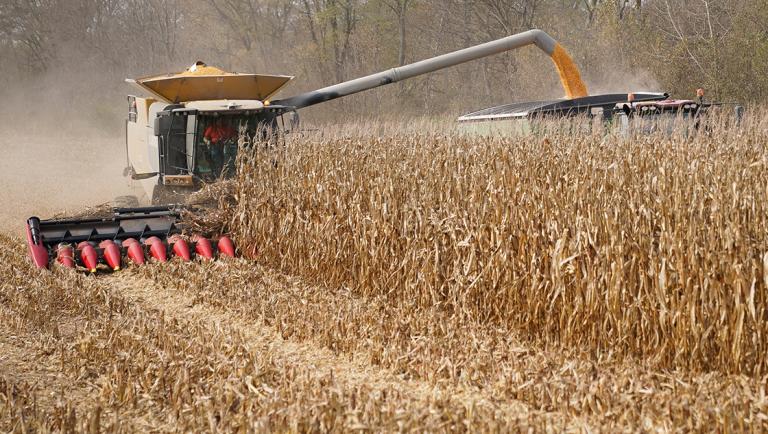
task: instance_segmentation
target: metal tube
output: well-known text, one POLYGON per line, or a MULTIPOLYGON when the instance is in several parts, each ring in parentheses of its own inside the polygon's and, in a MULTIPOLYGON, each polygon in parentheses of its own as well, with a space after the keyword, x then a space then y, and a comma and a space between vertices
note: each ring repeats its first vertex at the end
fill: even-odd
POLYGON ((542 30, 534 29, 528 31, 471 47, 438 56, 406 65, 301 94, 282 100, 273 101, 273 104, 292 106, 298 109, 389 84, 485 57, 534 44, 552 57, 557 44, 555 40, 542 30))

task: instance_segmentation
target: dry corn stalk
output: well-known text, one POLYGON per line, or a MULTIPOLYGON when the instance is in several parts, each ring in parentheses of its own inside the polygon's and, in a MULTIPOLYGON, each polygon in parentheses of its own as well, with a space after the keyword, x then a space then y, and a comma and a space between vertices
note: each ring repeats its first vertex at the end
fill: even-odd
POLYGON ((333 287, 347 287, 364 296, 386 296, 394 303, 414 303, 425 308, 438 305, 453 315, 522 330, 534 340, 559 345, 586 345, 598 354, 606 352, 649 358, 662 367, 766 373, 768 358, 768 312, 763 261, 768 245, 768 174, 766 170, 765 119, 753 118, 739 130, 715 123, 709 133, 687 138, 686 133, 632 138, 573 134, 571 123, 548 125, 546 138, 475 138, 437 133, 342 136, 330 135, 306 141, 296 141, 269 153, 261 152, 242 162, 236 189, 237 206, 229 221, 244 249, 257 251, 264 263, 333 287))

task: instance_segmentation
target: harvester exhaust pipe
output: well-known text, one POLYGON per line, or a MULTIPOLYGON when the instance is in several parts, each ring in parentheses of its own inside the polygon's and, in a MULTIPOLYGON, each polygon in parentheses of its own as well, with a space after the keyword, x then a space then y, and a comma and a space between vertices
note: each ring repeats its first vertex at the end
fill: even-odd
POLYGON ((528 31, 496 40, 377 73, 301 94, 283 100, 273 101, 274 104, 293 106, 298 109, 400 81, 467 62, 529 45, 535 45, 549 55, 555 64, 565 91, 568 98, 588 96, 586 87, 582 81, 578 69, 564 48, 545 32, 538 29, 528 31))

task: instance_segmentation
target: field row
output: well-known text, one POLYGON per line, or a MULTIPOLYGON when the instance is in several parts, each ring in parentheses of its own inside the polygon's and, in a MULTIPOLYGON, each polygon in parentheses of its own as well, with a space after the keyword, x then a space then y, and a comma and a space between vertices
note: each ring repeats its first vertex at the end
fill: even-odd
POLYGON ((17 242, 3 238, 0 266, 1 321, 10 325, 0 345, 17 353, 13 360, 0 360, 0 429, 21 432, 25 429, 148 430, 236 431, 248 428, 262 430, 337 431, 354 429, 496 431, 512 428, 554 431, 594 428, 633 431, 639 427, 735 427, 766 423, 767 404, 759 392, 765 385, 742 376, 689 375, 657 372, 641 366, 592 359, 581 353, 549 353, 522 345, 508 331, 490 329, 471 323, 458 323, 437 310, 406 312, 402 309, 389 312, 385 300, 356 296, 345 290, 316 288, 243 260, 211 264, 157 264, 95 279, 60 271, 51 274, 32 269, 17 242))

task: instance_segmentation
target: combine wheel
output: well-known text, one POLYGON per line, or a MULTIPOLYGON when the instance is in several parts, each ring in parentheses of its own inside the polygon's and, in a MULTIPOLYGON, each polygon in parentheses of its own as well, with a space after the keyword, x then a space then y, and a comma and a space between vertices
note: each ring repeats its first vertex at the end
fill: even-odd
POLYGON ((120 196, 116 197, 113 201, 113 207, 118 208, 130 208, 139 207, 139 201, 137 197, 132 195, 126 195, 124 196, 120 196))

